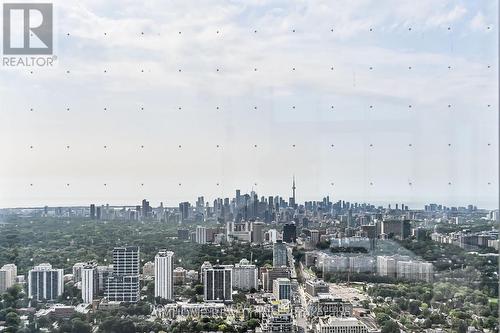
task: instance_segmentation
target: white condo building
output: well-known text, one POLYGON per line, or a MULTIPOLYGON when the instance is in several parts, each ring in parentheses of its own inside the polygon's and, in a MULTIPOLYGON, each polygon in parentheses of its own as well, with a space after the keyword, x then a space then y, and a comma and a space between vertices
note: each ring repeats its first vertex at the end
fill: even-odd
POLYGON ((200 272, 200 280, 201 284, 205 284, 204 283, 205 270, 212 268, 212 266, 210 262, 206 261, 201 265, 200 272))
POLYGON ((432 263, 417 260, 413 260, 408 256, 403 256, 396 255, 392 256, 377 256, 377 273, 381 276, 387 276, 400 279, 413 280, 420 280, 430 282, 433 280, 434 270, 432 263))
POLYGON ((419 280, 429 282, 433 281, 433 272, 434 274, 433 265, 430 263, 418 261, 398 261, 397 266, 397 277, 401 279, 412 280, 419 280))
POLYGON ((72 268, 73 277, 73 281, 76 283, 81 281, 82 279, 82 270, 86 263, 82 262, 78 262, 80 263, 75 263, 72 268))
POLYGON ((277 240, 277 230, 275 229, 271 229, 267 231, 268 235, 268 241, 271 243, 275 243, 277 240))
POLYGON ((63 294, 64 284, 64 276, 63 269, 53 269, 51 265, 47 263, 42 263, 29 271, 28 278, 28 298, 37 300, 38 301, 53 301, 63 294))
POLYGON ((81 269, 81 286, 82 296, 83 302, 87 304, 91 304, 93 300, 99 289, 98 282, 97 263, 91 262, 84 265, 81 269))
POLYGON ((205 244, 207 243, 206 234, 206 228, 202 226, 197 226, 196 229, 195 239, 196 243, 201 244, 205 244))
POLYGON ((392 255, 394 256, 377 256, 376 262, 377 270, 378 275, 383 276, 396 277, 397 271, 397 261, 408 261, 412 259, 408 256, 392 255))
POLYGON ((315 245, 318 243, 319 243, 319 231, 317 230, 310 230, 311 243, 315 245))
POLYGON ((4 292, 9 288, 13 286, 16 282, 17 272, 17 266, 14 264, 6 264, 1 267, 0 272, 0 294, 4 292))
POLYGON ((342 256, 332 255, 324 253, 320 253, 316 262, 317 268, 322 270, 323 273, 342 272, 347 272, 349 269, 349 258, 346 256, 342 256))
POLYGON ((349 268, 350 272, 361 273, 373 272, 375 269, 376 263, 375 259, 371 256, 361 255, 357 255, 359 256, 353 256, 349 257, 349 268))
POLYGON ((316 263, 316 267, 322 270, 323 273, 346 272, 359 273, 363 273, 374 272, 376 265, 376 261, 372 256, 366 255, 356 255, 352 256, 342 255, 333 255, 325 253, 319 253, 317 257, 316 263))
POLYGON ((169 300, 173 300, 173 262, 174 252, 164 250, 160 250, 155 257, 155 297, 160 297, 169 300))
POLYGON ((258 290, 258 270, 256 265, 250 264, 247 259, 242 259, 239 263, 234 265, 233 272, 233 286, 235 289, 247 291, 253 289, 258 290))

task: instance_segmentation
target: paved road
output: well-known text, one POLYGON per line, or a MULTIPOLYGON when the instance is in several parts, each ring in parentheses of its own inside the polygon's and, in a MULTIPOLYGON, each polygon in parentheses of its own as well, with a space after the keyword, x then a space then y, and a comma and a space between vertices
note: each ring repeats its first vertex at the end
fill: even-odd
POLYGON ((307 307, 307 303, 305 297, 305 293, 303 285, 299 285, 299 291, 298 289, 300 302, 300 307, 297 308, 296 315, 296 320, 299 332, 306 332, 307 330, 307 322, 305 314, 305 311, 307 307))
MULTIPOLYGON (((296 315, 296 320, 297 324, 298 332, 307 332, 307 321, 306 316, 307 302, 305 294, 304 284, 299 284, 298 289, 298 298, 300 302, 300 307, 298 307, 296 315)), ((302 276, 307 280, 309 277, 305 275, 304 274, 302 263, 299 263, 299 268, 302 272, 302 276)))

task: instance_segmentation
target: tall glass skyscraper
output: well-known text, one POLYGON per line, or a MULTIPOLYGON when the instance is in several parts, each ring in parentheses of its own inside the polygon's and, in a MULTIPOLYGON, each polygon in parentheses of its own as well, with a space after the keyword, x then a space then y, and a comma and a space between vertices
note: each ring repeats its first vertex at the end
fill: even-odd
POLYGON ((273 267, 276 267, 287 266, 287 249, 286 244, 279 240, 277 242, 273 244, 273 267))

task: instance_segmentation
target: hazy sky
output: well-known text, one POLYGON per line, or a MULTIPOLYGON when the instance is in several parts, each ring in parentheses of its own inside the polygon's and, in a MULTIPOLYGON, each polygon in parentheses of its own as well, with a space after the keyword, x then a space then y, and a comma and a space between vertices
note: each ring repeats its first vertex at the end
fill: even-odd
POLYGON ((373 0, 283 1, 188 1, 67 0, 54 2, 56 68, 0 68, 0 207, 100 203, 133 204, 144 198, 171 206, 203 194, 206 199, 233 195, 235 189, 255 190, 261 195, 291 196, 291 178, 295 173, 298 201, 321 199, 325 195, 338 199, 380 203, 403 202, 415 207, 432 201, 452 205, 476 204, 481 207, 496 208, 498 199, 498 1, 373 0))

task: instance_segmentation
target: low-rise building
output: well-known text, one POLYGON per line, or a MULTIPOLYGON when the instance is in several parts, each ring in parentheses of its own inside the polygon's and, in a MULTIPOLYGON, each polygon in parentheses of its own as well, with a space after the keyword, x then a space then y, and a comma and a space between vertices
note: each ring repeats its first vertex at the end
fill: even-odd
POLYGON ((324 318, 320 318, 316 326, 315 332, 322 333, 368 333, 368 328, 362 323, 357 319, 353 317, 344 318, 330 317, 326 317, 324 318))
POLYGON ((75 307, 61 304, 55 304, 46 309, 42 309, 36 312, 35 315, 36 318, 44 317, 49 316, 52 318, 57 319, 68 319, 72 317, 72 316, 75 312, 75 307))
POLYGON ((305 290, 308 296, 312 297, 316 296, 320 293, 329 293, 329 287, 327 283, 322 280, 307 280, 305 284, 305 290))
POLYGON ((145 277, 154 277, 155 275, 155 269, 154 262, 149 261, 144 264, 142 268, 144 278, 145 277))
POLYGON ((318 294, 318 296, 312 297, 309 301, 307 305, 306 312, 309 317, 322 317, 326 316, 343 317, 348 317, 352 316, 353 307, 351 303, 342 300, 334 297, 328 294, 318 294))
POLYGON ((186 283, 186 276, 187 272, 184 268, 180 267, 176 267, 173 271, 173 284, 176 285, 182 285, 186 283))
POLYGON ((292 308, 289 300, 278 300, 270 303, 272 304, 267 304, 262 314, 261 329, 263 333, 278 332, 294 332, 295 325, 294 320, 292 313, 292 308))

